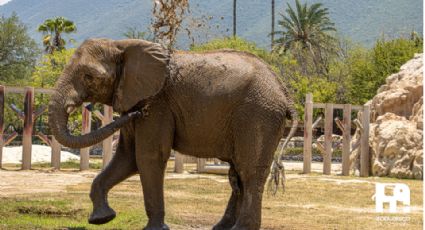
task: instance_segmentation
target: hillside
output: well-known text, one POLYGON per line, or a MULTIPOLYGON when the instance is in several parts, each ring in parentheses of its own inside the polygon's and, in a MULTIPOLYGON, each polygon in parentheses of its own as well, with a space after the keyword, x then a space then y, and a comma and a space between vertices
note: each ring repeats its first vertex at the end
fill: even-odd
MULTIPOLYGON (((79 32, 71 36, 79 42, 90 37, 107 37, 116 39, 122 38, 126 28, 135 26, 141 29, 147 28, 150 23, 152 0, 92 0, 88 1, 82 0, 13 0, 0 7, 0 15, 9 16, 12 12, 16 12, 23 22, 27 24, 32 37, 40 42, 42 36, 36 32, 36 27, 47 18, 55 16, 64 16, 76 22, 79 32)), ((321 2, 330 10, 331 17, 336 24, 341 35, 355 41, 370 47, 378 37, 384 34, 388 37, 395 37, 401 34, 407 34, 414 29, 422 33, 423 24, 422 20, 423 8, 421 0, 381 0, 377 1, 363 0, 306 0, 310 3, 321 2)), ((237 9, 238 17, 238 35, 249 40, 254 41, 263 47, 269 46, 269 38, 271 14, 270 9, 270 1, 246 0, 239 0, 237 9)), ((193 15, 204 15, 213 16, 210 25, 214 28, 210 33, 209 38, 216 36, 230 35, 232 23, 232 0, 197 1, 191 0, 191 6, 193 15)), ((276 12, 282 12, 288 0, 276 1, 276 12)), ((187 35, 181 34, 179 40, 179 46, 184 48, 188 46, 187 35)), ((281 18, 277 13, 276 18, 281 18)), ((288 1, 293 4, 292 0, 288 1)))

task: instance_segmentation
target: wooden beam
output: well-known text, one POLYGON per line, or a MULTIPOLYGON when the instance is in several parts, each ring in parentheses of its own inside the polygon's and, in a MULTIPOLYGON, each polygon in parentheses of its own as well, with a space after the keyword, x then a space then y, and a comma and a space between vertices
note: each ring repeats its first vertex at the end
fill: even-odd
POLYGON ((351 105, 347 103, 344 107, 343 112, 343 139, 342 160, 342 175, 347 176, 349 175, 350 166, 350 162, 349 158, 351 151, 351 105))
POLYGON ((316 146, 319 151, 323 157, 325 155, 326 153, 325 147, 321 144, 322 143, 317 142, 316 141, 316 146))
POLYGON ((351 145, 351 150, 350 154, 354 151, 360 146, 361 142, 361 138, 359 138, 356 142, 351 145))
MULTIPOLYGON (((314 103, 314 106, 313 107, 318 109, 321 108, 319 109, 324 109, 326 106, 326 104, 322 103, 314 103)), ((344 105, 346 104, 333 104, 333 108, 336 109, 344 109, 344 105)), ((362 110, 363 108, 363 106, 356 105, 352 105, 352 110, 362 110)))
POLYGON ((311 173, 312 150, 312 130, 313 108, 313 97, 312 93, 308 93, 306 96, 305 108, 304 115, 304 139, 303 160, 303 173, 308 174, 306 173, 311 173))
POLYGON ((33 122, 33 117, 34 95, 34 88, 30 87, 25 87, 25 91, 24 112, 24 123, 23 138, 22 145, 23 143, 22 152, 22 170, 27 170, 31 169, 31 162, 32 144, 33 122))
MULTIPOLYGON (((103 154, 103 168, 105 168, 111 160, 112 158, 112 147, 113 149, 112 143, 113 139, 113 135, 111 135, 102 142, 103 154)), ((102 120, 102 126, 105 126, 111 123, 113 119, 113 109, 111 106, 105 105, 104 106, 104 113, 101 120, 102 120)))
POLYGON ((5 135, 4 142, 4 146, 6 146, 15 139, 18 135, 18 134, 15 130, 14 132, 8 135, 7 138, 5 135))
POLYGON ((184 171, 184 155, 181 154, 176 151, 172 150, 175 154, 174 153, 175 157, 175 161, 174 172, 177 173, 183 173, 184 171))
POLYGON ((362 115, 362 120, 363 132, 361 136, 361 144, 360 165, 360 176, 363 177, 368 177, 369 175, 370 166, 369 145, 369 136, 370 110, 370 106, 365 104, 362 115))
POLYGON ((314 129, 319 123, 322 119, 322 115, 321 117, 320 115, 312 125, 312 129, 314 129))
POLYGON ((50 146, 51 146, 51 141, 48 136, 40 132, 36 132, 36 136, 46 144, 50 146))
POLYGON ((333 104, 327 103, 325 109, 325 153, 323 156, 323 174, 328 175, 332 174, 331 173, 331 169, 332 149, 332 144, 333 124, 333 104))
POLYGON ((202 173, 203 172, 205 168, 206 160, 205 158, 198 158, 197 161, 197 171, 198 173, 202 173))
POLYGON ((343 122, 342 122, 337 116, 334 120, 337 125, 337 126, 340 130, 340 131, 344 133, 344 128, 345 130, 343 122))
MULTIPOLYGON (((26 92, 26 87, 19 87, 11 86, 7 86, 5 92, 7 94, 12 93, 25 94, 26 92)), ((54 93, 55 92, 54 89, 36 88, 34 88, 34 93, 48 94, 50 95, 54 93)))
POLYGON ((60 169, 61 155, 61 146, 59 142, 58 142, 54 136, 52 136, 51 145, 51 165, 54 169, 58 170, 60 169))
MULTIPOLYGON (((83 103, 82 112, 82 134, 86 134, 90 132, 91 130, 91 113, 86 107, 90 103, 83 103)), ((90 147, 86 147, 88 148, 84 148, 80 149, 80 170, 88 170, 89 168, 89 155, 90 147)))

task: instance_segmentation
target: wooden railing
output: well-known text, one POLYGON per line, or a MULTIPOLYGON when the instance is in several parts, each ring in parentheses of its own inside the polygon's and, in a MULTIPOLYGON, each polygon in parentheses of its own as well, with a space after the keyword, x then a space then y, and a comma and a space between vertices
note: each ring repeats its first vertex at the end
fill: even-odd
MULTIPOLYGON (((61 146, 53 136, 45 134, 39 131, 34 132, 33 127, 34 121, 41 115, 47 111, 47 106, 42 104, 39 108, 35 108, 34 101, 34 96, 36 93, 49 95, 55 92, 51 89, 45 89, 29 87, 13 87, 0 85, 0 168, 2 167, 3 147, 11 143, 19 134, 15 131, 9 134, 4 134, 4 120, 5 100, 7 94, 24 94, 24 108, 22 112, 18 107, 12 104, 9 106, 24 123, 24 126, 22 134, 23 139, 22 144, 22 162, 21 169, 26 170, 31 169, 32 141, 33 136, 38 137, 41 141, 50 146, 52 150, 51 159, 51 166, 56 169, 60 169, 60 161, 61 146)), ((91 129, 91 121, 92 113, 102 121, 102 126, 109 124, 112 120, 113 109, 110 106, 104 105, 104 111, 103 115, 100 111, 91 111, 91 107, 89 104, 85 103, 82 108, 82 133, 88 133, 91 129)), ((112 158, 112 136, 103 141, 103 166, 105 167, 112 158)), ((80 169, 85 170, 89 169, 89 148, 80 149, 80 169)))
POLYGON ((343 109, 343 120, 335 119, 337 126, 343 132, 342 161, 342 175, 349 175, 350 167, 350 155, 355 149, 360 147, 360 175, 365 177, 369 175, 370 164, 369 151, 369 146, 368 142, 369 138, 370 113, 370 109, 369 105, 362 106, 347 104, 313 103, 313 97, 311 93, 306 95, 304 126, 304 132, 303 173, 311 173, 312 149, 312 143, 313 139, 312 134, 315 124, 316 126, 321 118, 320 116, 313 124, 313 109, 325 109, 324 139, 324 146, 320 143, 316 141, 317 148, 322 152, 323 158, 323 174, 329 175, 331 173, 332 147, 333 121, 334 123, 333 115, 334 109, 343 109), (362 117, 355 121, 361 132, 359 143, 351 144, 351 122, 352 124, 351 114, 353 110, 362 111, 362 117))

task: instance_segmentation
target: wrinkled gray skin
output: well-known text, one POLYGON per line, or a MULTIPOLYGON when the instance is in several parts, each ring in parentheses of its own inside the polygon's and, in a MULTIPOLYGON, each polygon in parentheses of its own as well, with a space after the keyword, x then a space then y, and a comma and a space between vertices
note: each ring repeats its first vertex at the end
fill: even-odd
POLYGON ((112 187, 135 173, 139 173, 143 189, 145 207, 149 221, 144 229, 169 229, 164 222, 164 211, 163 190, 164 172, 171 148, 188 155, 207 158, 217 158, 230 164, 229 179, 232 189, 232 193, 222 219, 212 229, 259 229, 261 224, 261 205, 264 186, 279 139, 282 137, 286 118, 293 115, 294 110, 285 88, 267 65, 251 54, 229 50, 203 53, 176 52, 170 55, 160 45, 141 40, 125 40, 117 41, 102 39, 93 39, 85 42, 79 47, 58 81, 49 106, 49 124, 58 141, 66 146, 77 148, 89 146, 100 141, 121 127, 121 134, 117 151, 109 165, 94 179, 90 194, 94 209, 88 221, 94 224, 103 224, 113 219, 116 214, 108 205, 107 194, 112 187), (113 106, 115 111, 121 112, 122 117, 107 127, 82 136, 70 136, 67 126, 68 115, 83 102, 98 102, 113 106), (144 107, 144 117, 127 112, 139 110, 144 107))

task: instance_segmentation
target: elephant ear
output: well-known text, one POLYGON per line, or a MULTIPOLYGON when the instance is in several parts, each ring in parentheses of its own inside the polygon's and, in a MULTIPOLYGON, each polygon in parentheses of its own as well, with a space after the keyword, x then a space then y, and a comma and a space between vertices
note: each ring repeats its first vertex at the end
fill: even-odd
POLYGON ((150 97, 154 96, 160 92, 164 85, 168 72, 169 55, 167 50, 158 44, 140 40, 131 40, 128 45, 123 49, 121 68, 121 74, 118 76, 119 80, 118 85, 115 91, 113 106, 114 110, 120 112, 127 112, 139 102, 150 97))

